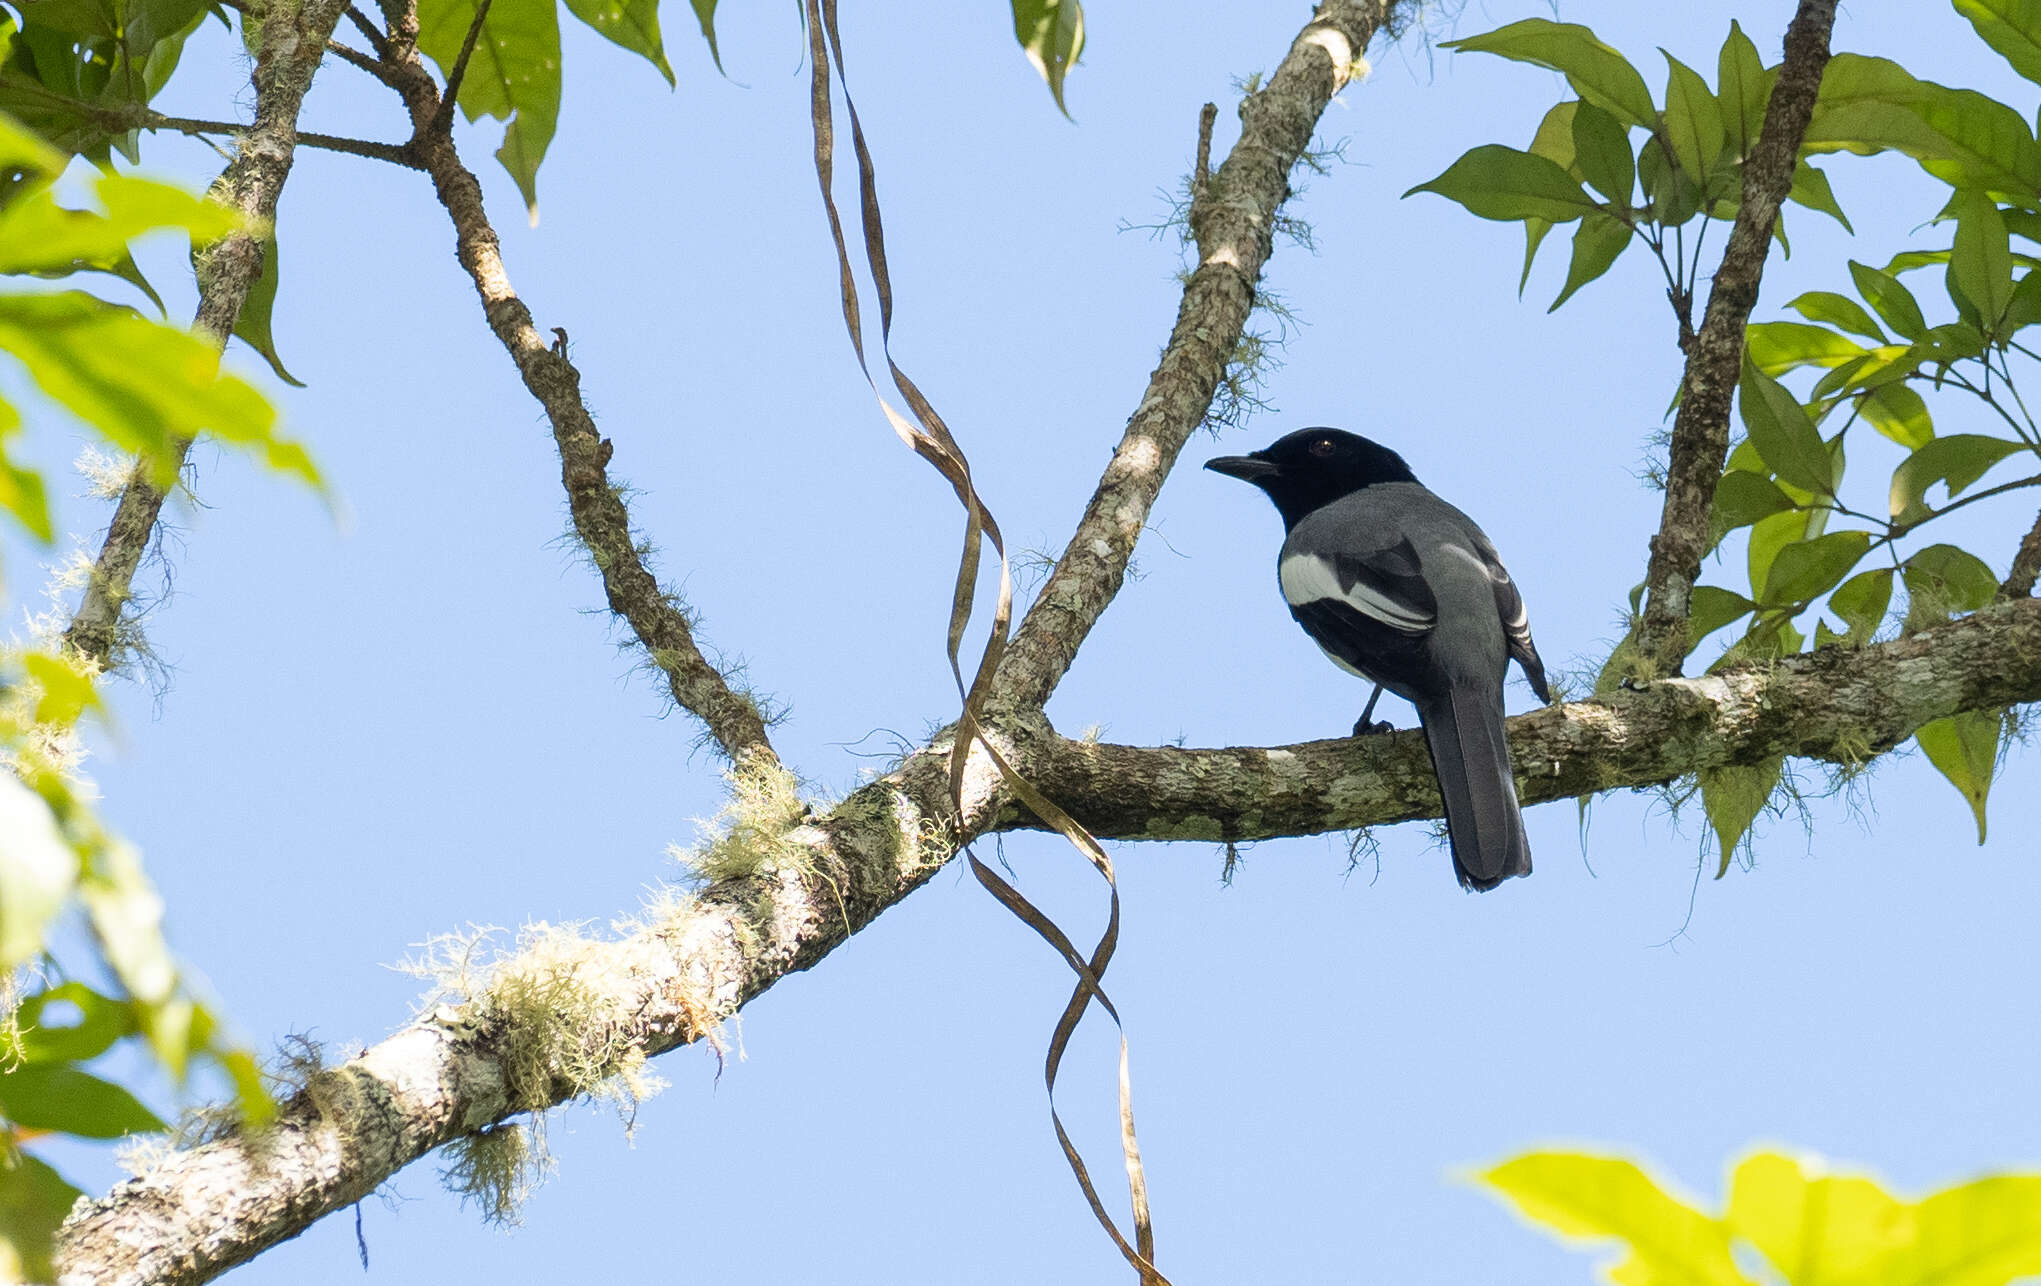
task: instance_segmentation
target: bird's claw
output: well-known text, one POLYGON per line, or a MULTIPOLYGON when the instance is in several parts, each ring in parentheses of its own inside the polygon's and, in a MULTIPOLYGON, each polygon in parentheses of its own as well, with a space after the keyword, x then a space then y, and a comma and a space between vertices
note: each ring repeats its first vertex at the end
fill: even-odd
POLYGON ((1364 719, 1356 722, 1350 735, 1354 737, 1358 737, 1389 734, 1396 731, 1395 726, 1390 721, 1382 721, 1370 722, 1364 719))

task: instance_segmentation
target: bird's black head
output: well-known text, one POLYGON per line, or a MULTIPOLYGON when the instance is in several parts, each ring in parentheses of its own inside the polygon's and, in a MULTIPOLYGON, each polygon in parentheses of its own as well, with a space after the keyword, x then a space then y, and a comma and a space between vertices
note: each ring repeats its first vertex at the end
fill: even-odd
POLYGON ((1219 457, 1206 462, 1205 468, 1247 481, 1263 490, 1276 505, 1288 529, 1316 509, 1372 484, 1417 481, 1404 460, 1395 452, 1363 437, 1333 428, 1315 427, 1290 433, 1268 447, 1244 456, 1219 457))

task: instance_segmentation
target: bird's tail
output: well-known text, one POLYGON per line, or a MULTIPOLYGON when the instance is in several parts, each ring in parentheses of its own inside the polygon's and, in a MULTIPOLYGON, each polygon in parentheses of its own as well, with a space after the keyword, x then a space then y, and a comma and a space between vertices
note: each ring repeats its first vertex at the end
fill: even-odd
POLYGON ((1444 802, 1451 849, 1458 879, 1464 887, 1486 892, 1508 877, 1531 874, 1532 862, 1511 774, 1500 692, 1456 685, 1436 698, 1420 702, 1417 707, 1444 802))

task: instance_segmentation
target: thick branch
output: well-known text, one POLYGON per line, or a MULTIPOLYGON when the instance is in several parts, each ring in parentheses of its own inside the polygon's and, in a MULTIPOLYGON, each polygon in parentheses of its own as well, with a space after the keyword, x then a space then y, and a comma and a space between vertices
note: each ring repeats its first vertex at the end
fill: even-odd
MULTIPOLYGON (((1509 721, 1512 753, 1525 803, 1585 796, 1606 789, 1657 785, 1702 769, 1789 755, 1853 764, 1885 752, 1936 718, 2041 700, 2041 600, 1998 605, 1938 629, 1863 649, 1829 648, 1764 665, 1690 679, 1665 680, 1599 700, 1545 708, 1509 721)), ((1023 745, 1029 780, 1102 839, 1252 840, 1347 829, 1441 815, 1435 779, 1420 733, 1413 732, 1267 748, 1196 749, 1118 746, 1049 737, 1023 745)), ((994 829, 1041 828, 1019 809, 1009 809, 994 829)))
POLYGON ((2037 516, 2035 523, 2022 540, 2006 580, 2002 583, 1999 593, 2001 599, 2025 598, 2031 595, 2037 580, 2041 575, 2041 516, 2037 516))
MULTIPOLYGON (((240 136, 235 157, 211 187, 211 196, 252 219, 259 230, 231 234, 199 253, 197 267, 201 297, 195 325, 224 350, 249 290, 261 272, 263 231, 273 222, 277 201, 292 164, 298 112, 345 4, 338 0, 304 0, 303 4, 280 2, 267 15, 252 77, 255 93, 254 120, 240 136)), ((150 479, 181 471, 190 442, 178 443, 169 462, 139 460, 129 476, 78 610, 65 633, 65 643, 83 657, 105 667, 115 663, 120 615, 132 591, 133 578, 158 519, 166 495, 150 479)))
MULTIPOLYGON (((319 1075, 262 1136, 231 1135, 176 1155, 74 1214, 60 1238, 59 1269, 75 1286, 164 1286, 204 1281, 366 1195, 412 1160, 470 1130, 590 1089, 564 1076, 522 1085, 515 1074, 538 1037, 487 1003, 443 1007, 344 1066, 319 1075)), ((982 751, 966 770, 963 819, 949 813, 948 745, 941 740, 817 818, 794 820, 781 837, 792 855, 707 889, 698 901, 656 914, 622 941, 591 944, 545 963, 600 994, 601 1009, 574 1038, 605 1050, 656 1054, 711 1034, 716 1024, 789 972, 808 968, 936 872, 968 836, 1035 825, 1008 797, 982 751)), ((1938 629, 1861 650, 1835 648, 1720 675, 1660 682, 1609 699, 1547 709, 1512 720, 1513 748, 1527 802, 1660 782, 1706 767, 1792 753, 1855 762, 1894 745, 1935 717, 2041 699, 2041 601, 2025 599, 1992 607, 1938 629)), ((1255 749, 1137 748, 1066 741, 1038 725, 1002 743, 1002 755, 1099 835, 1132 839, 1254 839, 1359 827, 1439 814, 1433 776, 1415 733, 1255 749)))
POLYGON ((1007 651, 995 680, 994 701, 1024 709, 1042 707, 1071 664, 1081 644, 1123 583, 1128 562, 1161 487, 1191 433, 1202 423, 1254 305, 1257 280, 1272 250, 1272 231, 1278 210, 1291 194, 1289 179, 1330 99, 1349 81, 1367 45, 1395 5, 1393 0, 1324 0, 1266 86, 1241 103, 1241 137, 1190 207, 1190 226, 1201 260, 1186 284, 1171 338, 1073 536, 1007 651))
POLYGON ((481 185, 457 154, 437 87, 418 54, 416 5, 392 1, 383 8, 389 27, 386 64, 416 131, 407 149, 429 176, 456 230, 456 255, 476 286, 489 326, 515 363, 527 389, 544 407, 556 441, 573 527, 599 570, 610 610, 626 622, 664 677, 674 701, 697 716, 731 760, 776 763, 760 708, 752 698, 736 690, 701 651, 683 606, 659 584, 634 536, 622 489, 606 476, 614 445, 601 436, 580 394, 580 373, 567 357, 564 331, 559 344, 549 347, 508 280, 497 236, 485 213, 481 185))
POLYGON ((1687 620, 1693 586, 1708 548, 1709 518, 1715 487, 1726 460, 1731 402, 1741 371, 1745 327, 1756 300, 1780 205, 1790 190, 1799 151, 1828 60, 1837 0, 1802 0, 1786 34, 1784 54, 1759 137, 1743 166, 1741 202, 1720 267, 1715 274, 1703 323, 1688 353, 1671 445, 1661 527, 1652 540, 1647 575, 1648 599, 1636 633, 1637 651, 1646 675, 1678 675, 1687 651, 1687 620))

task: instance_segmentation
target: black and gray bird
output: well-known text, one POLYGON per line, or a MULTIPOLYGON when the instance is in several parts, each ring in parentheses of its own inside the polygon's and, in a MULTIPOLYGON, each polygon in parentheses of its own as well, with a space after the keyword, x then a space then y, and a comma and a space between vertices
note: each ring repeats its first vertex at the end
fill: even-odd
POLYGON ((1249 455, 1213 458, 1204 467, 1252 483, 1272 499, 1288 532, 1279 560, 1279 584, 1293 616, 1335 664, 1377 685, 1354 732, 1376 731, 1369 721, 1383 687, 1413 703, 1422 725, 1443 799, 1455 869, 1462 886, 1485 891, 1509 876, 1528 875, 1533 867, 1514 788, 1504 726, 1504 679, 1514 657, 1541 701, 1551 700, 1521 596, 1489 540, 1471 519, 1420 484, 1399 454, 1366 438, 1331 428, 1307 428, 1249 455))

